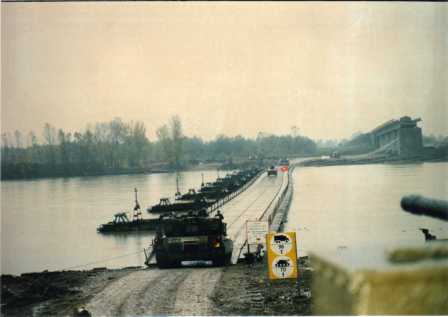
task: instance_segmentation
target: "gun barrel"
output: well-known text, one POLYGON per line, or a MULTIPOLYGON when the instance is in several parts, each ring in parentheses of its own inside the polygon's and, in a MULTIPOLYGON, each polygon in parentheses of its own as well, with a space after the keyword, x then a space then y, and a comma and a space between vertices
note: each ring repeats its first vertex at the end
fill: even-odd
POLYGON ((448 201, 441 200, 429 198, 418 195, 409 195, 402 198, 401 204, 402 209, 413 214, 418 215, 424 215, 443 220, 448 222, 448 201))

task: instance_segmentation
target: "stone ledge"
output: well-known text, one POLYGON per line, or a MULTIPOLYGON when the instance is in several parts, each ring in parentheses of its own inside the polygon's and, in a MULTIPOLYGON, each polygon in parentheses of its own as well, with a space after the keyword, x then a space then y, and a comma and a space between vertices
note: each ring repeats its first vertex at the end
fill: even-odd
MULTIPOLYGON (((440 259, 428 259, 407 263, 392 263, 387 260, 385 249, 378 253, 384 258, 371 265, 355 265, 346 261, 351 259, 357 255, 361 257, 365 256, 364 250, 359 250, 348 257, 331 254, 311 254, 311 264, 315 270, 313 281, 314 314, 321 315, 441 315, 448 315, 448 258, 440 259)), ((431 243, 418 248, 425 250, 432 248, 431 243)))

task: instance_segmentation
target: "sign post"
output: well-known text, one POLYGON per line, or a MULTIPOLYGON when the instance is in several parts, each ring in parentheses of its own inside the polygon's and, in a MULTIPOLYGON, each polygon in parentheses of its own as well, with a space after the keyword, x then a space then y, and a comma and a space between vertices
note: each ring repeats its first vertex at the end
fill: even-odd
POLYGON ((287 232, 285 233, 270 233, 266 236, 268 255, 268 268, 269 278, 272 280, 279 279, 298 278, 297 261, 297 255, 296 236, 295 232, 287 232))

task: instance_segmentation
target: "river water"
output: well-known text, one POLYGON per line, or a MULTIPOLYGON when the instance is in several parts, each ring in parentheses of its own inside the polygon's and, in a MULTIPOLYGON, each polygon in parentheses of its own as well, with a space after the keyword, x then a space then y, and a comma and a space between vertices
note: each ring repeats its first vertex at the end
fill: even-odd
MULTIPOLYGON (((176 175, 172 173, 163 174, 129 175, 34 180, 30 181, 1 181, 1 272, 13 274, 43 270, 82 269, 104 266, 111 268, 143 265, 145 255, 140 251, 148 246, 153 237, 152 233, 109 235, 97 234, 96 229, 99 224, 112 220, 114 214, 122 211, 131 212, 134 206, 134 188, 138 188, 138 196, 144 218, 152 217, 146 211, 147 206, 156 204, 160 197, 172 197, 176 190, 176 175)), ((179 173, 179 187, 181 192, 185 192, 190 188, 200 188, 203 173, 205 182, 215 180, 218 176, 216 171, 191 171, 179 173)))
MULTIPOLYGON (((134 187, 138 188, 140 205, 145 209, 149 205, 157 203, 159 198, 172 196, 176 189, 176 174, 153 174, 149 175, 131 175, 50 179, 27 181, 1 181, 1 273, 15 274, 45 270, 86 269, 102 266, 114 268, 144 264, 144 254, 140 251, 150 243, 153 234, 101 235, 96 232, 96 227, 101 223, 109 221, 115 212, 132 210, 134 202, 134 187)), ((431 218, 414 216, 401 211, 399 204, 402 194, 417 193, 436 198, 448 199, 448 163, 427 163, 412 165, 371 165, 297 168, 294 172, 294 195, 286 229, 298 231, 299 255, 307 254, 310 250, 317 251, 344 249, 375 244, 388 245, 399 243, 423 243, 423 235, 416 229, 420 227, 427 227, 436 235, 448 237, 448 224, 431 218)), ((180 173, 179 185, 182 192, 200 186, 202 172, 206 181, 214 181, 217 176, 216 171, 192 171, 180 173)), ((148 215, 144 209, 144 216, 148 215)))
POLYGON ((393 248, 399 246, 425 244, 424 236, 417 228, 427 228, 439 238, 448 238, 448 223, 424 216, 415 216, 403 211, 400 206, 402 196, 410 194, 421 194, 429 197, 448 200, 448 163, 426 163, 399 165, 391 164, 296 168, 293 173, 294 187, 294 194, 285 230, 297 232, 298 248, 299 255, 307 255, 311 251, 320 254, 346 252, 351 249, 363 250, 365 258, 369 256, 368 250, 393 248))

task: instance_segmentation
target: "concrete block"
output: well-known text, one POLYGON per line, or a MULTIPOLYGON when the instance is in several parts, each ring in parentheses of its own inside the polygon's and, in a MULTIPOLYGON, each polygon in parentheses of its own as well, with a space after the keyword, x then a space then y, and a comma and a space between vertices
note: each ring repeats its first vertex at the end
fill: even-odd
POLYGON ((314 269, 312 290, 314 305, 314 314, 323 315, 448 315, 448 259, 446 255, 448 251, 448 243, 441 243, 435 242, 419 247, 409 249, 396 249, 391 252, 387 252, 381 248, 356 250, 322 254, 311 254, 311 262, 314 269))

